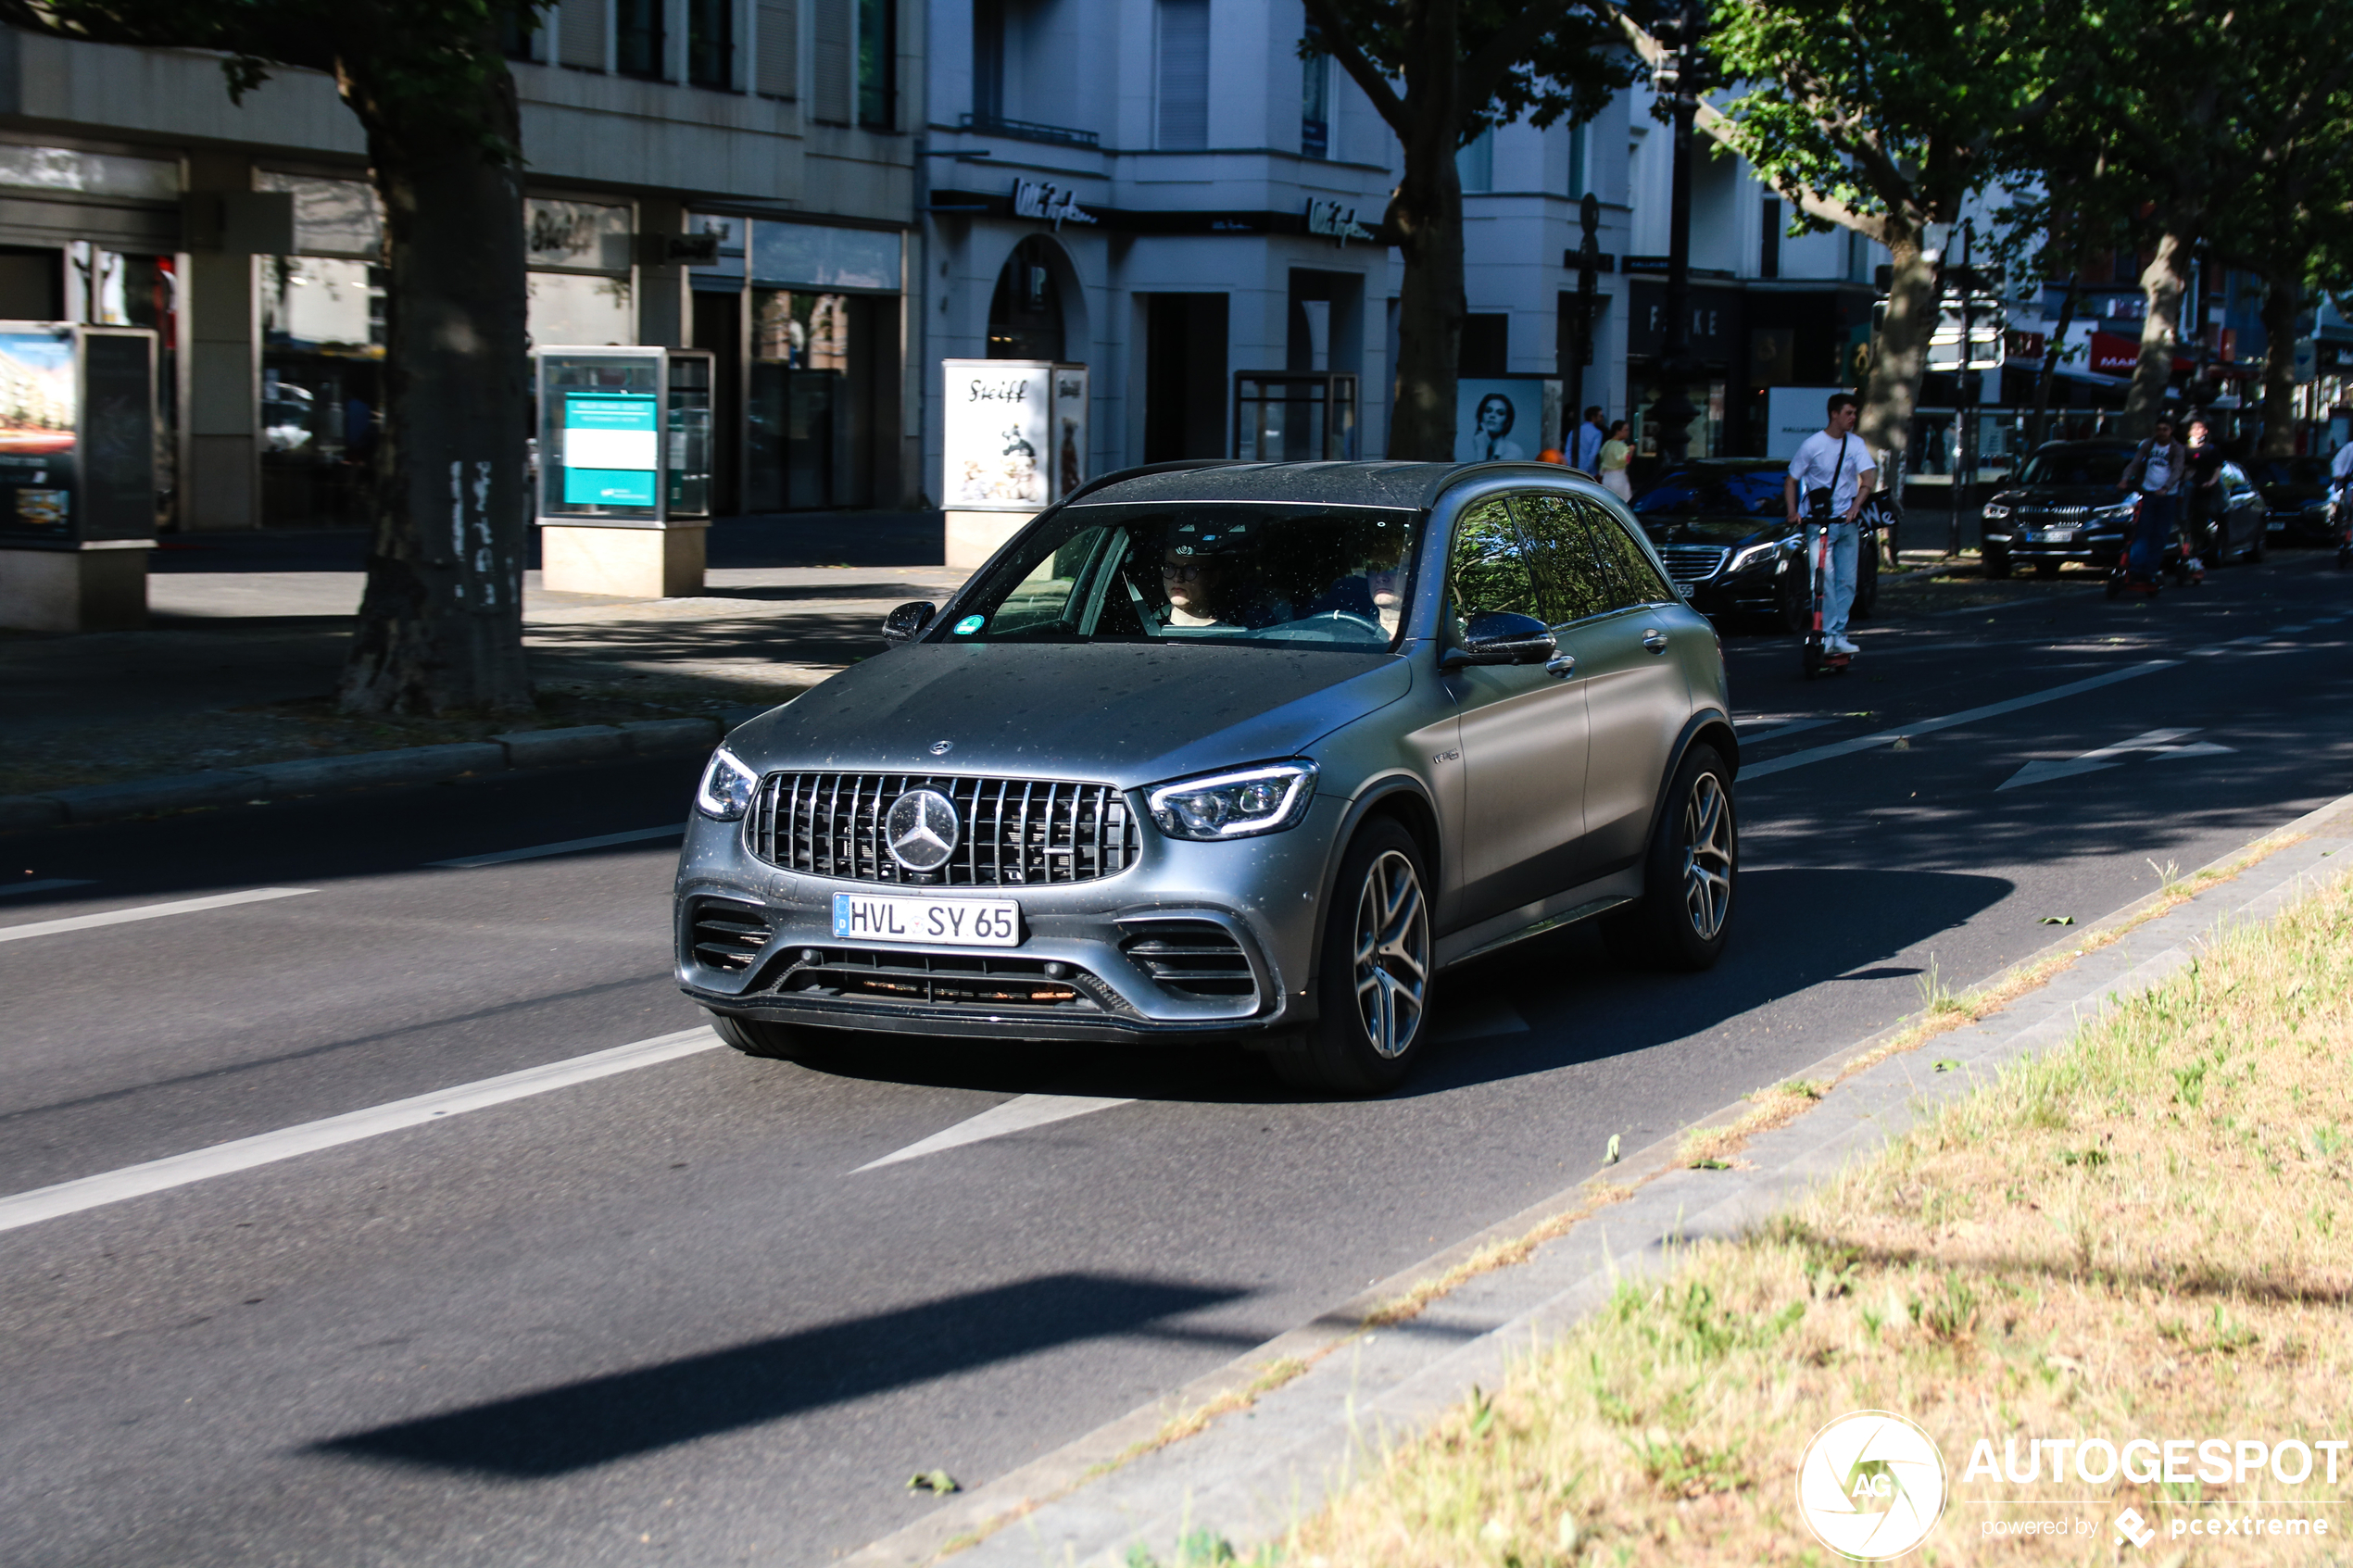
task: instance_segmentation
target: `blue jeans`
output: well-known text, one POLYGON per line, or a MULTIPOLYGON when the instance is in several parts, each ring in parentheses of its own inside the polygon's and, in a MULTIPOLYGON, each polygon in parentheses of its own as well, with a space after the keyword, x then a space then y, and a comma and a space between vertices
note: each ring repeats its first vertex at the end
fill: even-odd
MULTIPOLYGON (((1823 629, 1826 638, 1841 637, 1845 633, 1857 583, 1859 525, 1842 521, 1829 525, 1829 562, 1822 609, 1823 629)), ((1808 571, 1812 566, 1809 551, 1808 571)))
POLYGON ((2144 494, 2139 499, 2129 564, 2133 576, 2153 578, 2160 568, 2165 551, 2171 545, 2175 526, 2178 496, 2144 494))

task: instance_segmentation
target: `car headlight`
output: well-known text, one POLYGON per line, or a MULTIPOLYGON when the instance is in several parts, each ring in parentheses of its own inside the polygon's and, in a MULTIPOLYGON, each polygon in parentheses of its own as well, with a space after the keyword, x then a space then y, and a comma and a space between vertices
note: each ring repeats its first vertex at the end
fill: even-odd
POLYGON ((2011 508, 2007 505, 1996 503, 1987 503, 1982 509, 1982 516, 1985 521, 2000 521, 2007 519, 2011 512, 2011 508))
POLYGON ((1297 825, 1312 798, 1318 770, 1313 761, 1297 759, 1195 777, 1152 786, 1147 792, 1148 810, 1158 828, 1169 836, 1186 840, 1214 841, 1271 834, 1297 825))
POLYGON ((717 821, 736 821, 745 815, 758 782, 758 774, 722 746, 713 752, 696 792, 695 808, 700 814, 717 821))
POLYGON ((1724 571, 1725 576, 1736 575, 1784 550, 1795 550, 1803 545, 1803 534, 1791 534, 1781 539, 1748 546, 1737 552, 1732 558, 1724 571))
POLYGON ((2136 504, 2133 500, 2091 509, 2089 516, 2091 521, 2102 522, 2122 522, 2130 521, 2133 517, 2136 504))

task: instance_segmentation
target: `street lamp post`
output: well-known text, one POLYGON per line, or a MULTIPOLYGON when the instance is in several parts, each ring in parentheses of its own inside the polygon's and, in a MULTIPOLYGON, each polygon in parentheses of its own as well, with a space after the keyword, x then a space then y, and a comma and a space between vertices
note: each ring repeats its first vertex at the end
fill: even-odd
POLYGON ((1693 119, 1706 66, 1700 47, 1705 19, 1701 0, 1681 0, 1681 4, 1657 24, 1656 33, 1671 45, 1655 70, 1655 83, 1670 111, 1672 170, 1668 267, 1666 289, 1664 335, 1657 370, 1660 392, 1649 414, 1660 449, 1670 465, 1681 463, 1688 452, 1690 421, 1699 413, 1685 392, 1699 370, 1690 351, 1690 230, 1693 119))

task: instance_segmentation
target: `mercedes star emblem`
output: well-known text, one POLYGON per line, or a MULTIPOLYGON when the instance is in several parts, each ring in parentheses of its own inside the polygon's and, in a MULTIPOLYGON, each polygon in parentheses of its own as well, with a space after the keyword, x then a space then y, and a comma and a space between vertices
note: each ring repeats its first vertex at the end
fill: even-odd
POLYGON ((956 809, 949 798, 934 789, 918 789, 900 796, 890 808, 883 823, 886 845, 894 860, 914 872, 933 872, 949 860, 958 844, 960 829, 956 809))
POLYGON ((944 756, 953 750, 953 742, 946 740, 942 740, 933 743, 929 749, 934 756, 944 756))

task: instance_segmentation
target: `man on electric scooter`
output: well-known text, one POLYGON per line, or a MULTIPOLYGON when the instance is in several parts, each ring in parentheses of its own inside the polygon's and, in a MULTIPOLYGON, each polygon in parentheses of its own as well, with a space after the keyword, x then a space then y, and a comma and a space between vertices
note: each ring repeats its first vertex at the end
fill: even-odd
POLYGON ((1857 518, 1876 482, 1876 462, 1867 445, 1852 433, 1858 415, 1858 399, 1843 392, 1828 399, 1826 429, 1808 436, 1793 459, 1784 486, 1785 509, 1793 528, 1809 521, 1828 522, 1830 568, 1821 611, 1824 652, 1850 657, 1860 650, 1845 634, 1856 584, 1858 543, 1857 518), (1827 501, 1827 510, 1815 505, 1818 496, 1827 501))
POLYGON ((2153 436, 2139 446, 2118 484, 2119 491, 2137 494, 2134 532, 2130 546, 2126 590, 2155 595, 2158 573, 2173 539, 2180 495, 2187 470, 2187 451, 2174 438, 2174 423, 2170 417, 2161 415, 2155 420, 2153 436))

